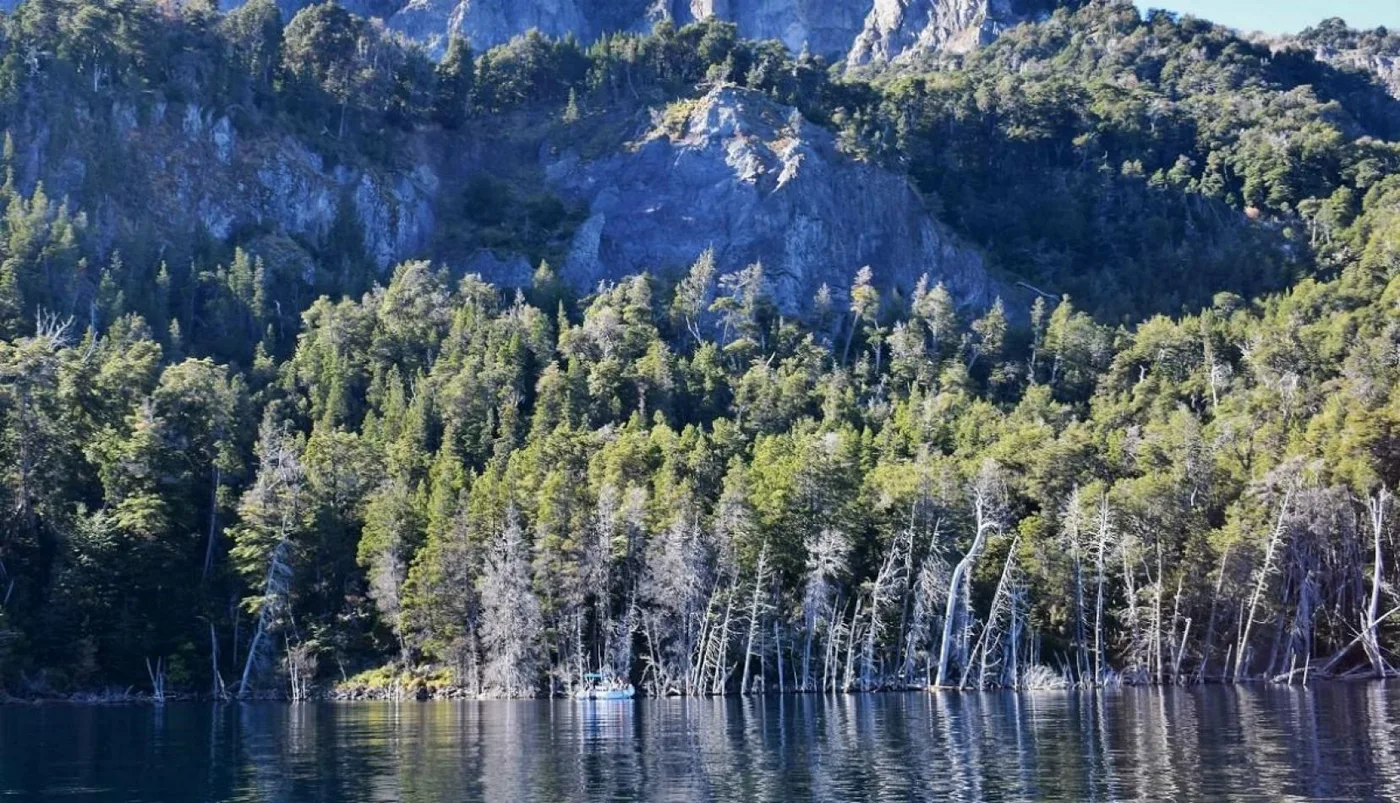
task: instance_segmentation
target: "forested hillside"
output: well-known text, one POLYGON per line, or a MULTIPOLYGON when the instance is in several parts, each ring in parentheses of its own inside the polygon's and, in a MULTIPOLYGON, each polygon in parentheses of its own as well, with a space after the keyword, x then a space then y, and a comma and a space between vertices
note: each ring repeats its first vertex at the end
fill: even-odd
POLYGON ((979 52, 852 75, 713 21, 581 44, 531 34, 476 56, 457 39, 441 61, 330 4, 311 6, 284 23, 270 0, 220 15, 196 2, 173 8, 129 0, 28 0, 0 22, 0 124, 5 130, 0 244, 0 691, 21 695, 150 686, 202 693, 305 695, 337 687, 523 696, 576 688, 591 672, 631 679, 650 694, 1235 680, 1391 672, 1400 638, 1394 498, 1400 464, 1400 106, 1375 77, 1243 39, 1207 23, 1100 2, 1013 29, 979 52), (831 130, 844 157, 908 179, 941 225, 983 258, 1003 296, 991 304, 954 293, 936 270, 909 288, 890 278, 908 265, 858 264, 785 315, 778 290, 795 284, 762 265, 724 266, 726 227, 683 265, 580 287, 557 269, 579 240, 581 212, 522 165, 518 152, 616 150, 617 129, 681 126, 718 85, 766 99, 831 130), (365 216, 344 205, 303 229, 269 215, 216 232, 196 210, 140 217, 180 187, 129 179, 163 152, 138 136, 107 147, 111 119, 212 109, 239 142, 291 142, 353 185, 487 146, 434 206, 415 258, 381 271, 365 216), (528 261, 530 281, 468 271, 482 248, 528 261))

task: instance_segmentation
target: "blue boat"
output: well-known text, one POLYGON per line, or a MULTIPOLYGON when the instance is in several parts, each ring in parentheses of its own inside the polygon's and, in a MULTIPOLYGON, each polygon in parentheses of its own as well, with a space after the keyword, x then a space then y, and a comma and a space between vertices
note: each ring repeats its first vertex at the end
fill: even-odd
POLYGON ((629 683, 624 683, 610 675, 602 673, 588 673, 584 675, 586 685, 575 693, 575 699, 582 700, 611 700, 630 699, 635 696, 635 688, 629 683))

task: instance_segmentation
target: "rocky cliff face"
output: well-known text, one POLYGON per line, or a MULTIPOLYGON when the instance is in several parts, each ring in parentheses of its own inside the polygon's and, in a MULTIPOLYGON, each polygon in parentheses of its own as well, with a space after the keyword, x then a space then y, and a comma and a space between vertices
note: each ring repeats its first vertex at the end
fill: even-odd
POLYGON ((1371 72, 1393 97, 1400 98, 1400 34, 1382 27, 1369 30, 1350 28, 1342 18, 1333 17, 1326 19, 1294 36, 1289 36, 1273 43, 1275 47, 1298 47, 1311 51, 1317 59, 1343 69, 1371 72))
POLYGON ((873 0, 672 0, 666 8, 666 16, 681 24, 713 16, 734 22, 744 37, 761 40, 778 39, 795 52, 807 47, 811 52, 836 57, 845 54, 861 31, 877 2, 873 0))
POLYGON ((1009 0, 875 0, 873 7, 847 53, 847 62, 852 65, 896 61, 900 56, 940 51, 962 53, 987 43, 1004 28, 1025 20, 1028 10, 1009 0))
POLYGON ((433 200, 440 186, 435 172, 425 165, 406 172, 378 171, 330 165, 294 137, 285 134, 241 136, 228 117, 194 105, 159 102, 140 109, 126 102, 112 102, 101 119, 84 106, 76 109, 83 130, 95 136, 54 136, 48 122, 41 116, 26 119, 13 129, 19 177, 28 187, 42 182, 51 197, 66 198, 86 212, 108 239, 153 228, 158 235, 202 231, 224 240, 253 228, 318 242, 327 235, 339 214, 349 214, 363 229, 365 254, 382 269, 429 246, 434 226, 433 200), (89 192, 88 174, 115 161, 123 191, 95 198, 89 192), (94 149, 104 150, 106 157, 95 156, 94 149))
POLYGON ((1335 65, 1368 71, 1374 74, 1387 89, 1392 96, 1400 100, 1400 54, 1370 52, 1359 49, 1340 49, 1328 47, 1320 47, 1315 50, 1315 54, 1318 59, 1335 65))
POLYGON ((392 0, 387 13, 382 3, 374 4, 371 0, 366 7, 350 9, 369 16, 382 16, 390 27, 427 44, 439 53, 449 36, 455 34, 465 37, 479 50, 493 46, 531 29, 556 37, 572 34, 584 41, 591 41, 608 32, 634 29, 645 30, 657 12, 652 8, 661 0, 392 0))
MULTIPOLYGON (((585 43, 613 31, 645 31, 665 18, 681 24, 713 16, 736 23, 742 36, 754 39, 779 39, 795 52, 804 48, 834 59, 847 59, 853 64, 886 61, 908 54, 945 49, 962 52, 986 41, 1000 29, 1033 17, 1054 3, 1049 0, 387 0, 347 0, 346 6, 357 13, 382 17, 386 24, 440 52, 450 34, 461 34, 479 50, 499 44, 532 28, 555 37, 572 33, 585 43)), ((281 0, 284 9, 293 10, 309 0, 281 0)), ((239 0, 224 0, 235 6, 239 0)))
POLYGON ((522 174, 542 176, 546 190, 570 201, 584 221, 567 236, 562 277, 580 293, 639 272, 678 276, 707 248, 713 248, 722 273, 760 262, 775 303, 785 314, 802 315, 824 283, 840 303, 857 269, 869 265, 880 288, 910 290, 923 274, 945 283, 961 305, 984 308, 997 291, 977 251, 962 244, 934 219, 905 177, 841 153, 833 134, 758 93, 727 87, 640 117, 633 134, 618 132, 589 159, 574 150, 477 131, 448 138, 431 133, 405 139, 401 168, 332 165, 287 132, 238 131, 229 118, 194 105, 159 102, 145 108, 118 101, 95 113, 81 108, 83 136, 57 136, 39 114, 14 129, 17 172, 26 188, 43 181, 51 198, 69 198, 111 242, 133 235, 149 240, 201 232, 239 244, 270 236, 322 247, 341 216, 349 215, 362 231, 364 251, 384 274, 399 260, 436 256, 458 272, 476 272, 500 286, 528 285, 534 266, 519 253, 438 252, 438 215, 459 201, 466 185, 486 173, 506 182, 522 174), (120 170, 121 181, 89 181, 91 172, 120 170), (122 186, 122 192, 93 196, 92 186, 122 186))
POLYGON ((995 293, 978 253, 962 245, 929 215, 921 200, 903 177, 843 156, 829 132, 806 121, 796 110, 775 104, 759 94, 733 88, 719 88, 700 99, 673 107, 636 141, 612 156, 584 163, 572 151, 550 156, 545 172, 559 191, 586 201, 590 215, 577 232, 562 274, 568 282, 582 289, 637 272, 681 272, 706 248, 714 248, 721 272, 735 271, 755 262, 761 263, 778 307, 788 315, 806 311, 820 285, 827 284, 840 299, 858 268, 870 264, 880 286, 909 291, 923 273, 946 284, 961 303, 984 307, 995 293))

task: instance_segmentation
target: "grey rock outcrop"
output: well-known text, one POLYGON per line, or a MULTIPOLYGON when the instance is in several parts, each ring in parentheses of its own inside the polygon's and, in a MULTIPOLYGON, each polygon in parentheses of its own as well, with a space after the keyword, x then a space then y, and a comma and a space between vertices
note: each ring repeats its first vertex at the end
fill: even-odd
MULTIPOLYGON (((502 43, 532 28, 558 38, 570 33, 585 43, 614 31, 647 31, 660 19, 682 24, 713 16, 736 23, 743 37, 763 40, 778 39, 795 52, 803 49, 855 64, 893 60, 903 55, 940 50, 963 52, 986 41, 1001 29, 1034 16, 1049 0, 388 0, 347 0, 347 7, 358 13, 382 16, 388 26, 426 44, 433 53, 441 53, 450 34, 465 36, 478 51, 502 43)), ((285 10, 308 4, 310 0, 281 0, 285 10)))
POLYGON ((152 227, 161 235, 187 234, 200 229, 221 240, 255 228, 320 243, 343 212, 352 216, 363 232, 365 254, 382 269, 428 248, 435 225, 433 206, 440 180, 427 165, 406 172, 378 171, 327 165, 324 159, 290 134, 241 135, 226 116, 195 105, 180 105, 159 101, 143 111, 126 102, 109 104, 106 121, 94 120, 86 107, 77 107, 77 114, 88 116, 82 127, 111 133, 100 147, 118 155, 122 192, 92 198, 85 177, 95 167, 83 138, 55 137, 42 116, 17 121, 13 139, 23 145, 17 159, 21 182, 31 187, 42 181, 50 197, 64 197, 88 213, 109 240, 152 227))
POLYGON ((1400 99, 1400 33, 1381 27, 1369 30, 1352 28, 1341 17, 1333 17, 1321 21, 1296 35, 1265 41, 1276 49, 1297 47, 1311 51, 1316 59, 1343 70, 1371 73, 1392 97, 1400 99))
POLYGON ((453 139, 430 133, 404 139, 399 167, 332 164, 290 133, 237 127, 224 114, 197 106, 158 101, 145 108, 126 102, 77 107, 85 137, 56 137, 43 115, 24 116, 13 129, 18 177, 26 190, 42 181, 49 194, 85 211, 100 236, 113 244, 134 236, 157 239, 205 232, 220 240, 245 243, 255 240, 323 247, 344 214, 362 231, 364 251, 383 273, 402 260, 436 256, 458 272, 476 272, 502 287, 529 285, 534 265, 519 253, 443 249, 437 216, 450 214, 468 183, 483 175, 539 175, 544 188, 578 208, 583 222, 567 236, 561 276, 580 292, 641 272, 679 276, 704 249, 714 247, 721 272, 731 272, 760 261, 775 302, 786 314, 803 314, 823 283, 830 287, 839 303, 858 268, 869 265, 879 286, 909 291, 923 274, 944 282, 962 305, 984 307, 997 291, 977 251, 962 244, 934 219, 905 176, 842 154, 834 134, 757 92, 722 86, 701 97, 637 119, 635 136, 611 134, 612 143, 590 148, 591 158, 536 143, 506 147, 488 137, 453 139), (90 173, 121 169, 121 191, 92 195, 90 173))
POLYGON ((1027 19, 1025 12, 1010 0, 875 0, 873 8, 846 56, 850 65, 896 61, 900 57, 932 52, 964 53, 989 42, 1003 29, 1027 19))
POLYGON ((614 3, 595 0, 420 0, 407 0, 400 8, 385 17, 390 27, 426 44, 435 52, 441 52, 449 35, 460 35, 467 39, 479 50, 502 43, 523 32, 534 29, 555 38, 571 34, 584 41, 590 41, 607 32, 636 28, 644 16, 648 0, 618 0, 614 3))
POLYGON ((945 283, 961 304, 984 307, 996 292, 978 252, 963 245, 931 217, 919 196, 902 176, 841 154, 832 133, 803 119, 797 111, 745 90, 724 86, 659 118, 651 129, 616 155, 585 163, 568 151, 549 160, 545 170, 555 188, 587 202, 589 217, 576 233, 561 276, 580 290, 643 271, 679 274, 706 248, 714 248, 720 272, 733 272, 757 261, 762 264, 774 301, 786 315, 807 311, 820 285, 827 284, 839 299, 860 267, 870 265, 879 286, 909 291, 923 274, 945 283))
POLYGON ((1356 49, 1352 50, 1327 47, 1320 47, 1315 50, 1315 54, 1318 59, 1338 66, 1368 71, 1374 74, 1386 88, 1392 97, 1400 99, 1400 54, 1378 53, 1356 49))
POLYGON ((668 17, 681 24, 713 16, 736 23, 742 36, 762 40, 777 39, 794 52, 807 48, 812 52, 834 57, 844 56, 862 29, 878 0, 673 0, 663 7, 668 17))

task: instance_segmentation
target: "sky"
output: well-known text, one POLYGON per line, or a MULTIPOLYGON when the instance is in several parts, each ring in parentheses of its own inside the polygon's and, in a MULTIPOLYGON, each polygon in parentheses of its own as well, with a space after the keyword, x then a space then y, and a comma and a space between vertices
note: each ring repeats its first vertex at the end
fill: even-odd
POLYGON ((1400 29, 1400 0, 1136 0, 1140 9, 1159 8, 1190 14, 1245 31, 1260 31, 1277 34, 1297 32, 1327 17, 1341 16, 1352 28, 1373 28, 1382 25, 1392 29, 1400 29))

